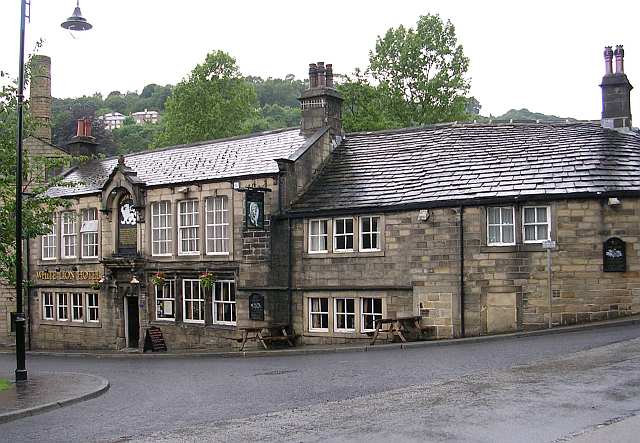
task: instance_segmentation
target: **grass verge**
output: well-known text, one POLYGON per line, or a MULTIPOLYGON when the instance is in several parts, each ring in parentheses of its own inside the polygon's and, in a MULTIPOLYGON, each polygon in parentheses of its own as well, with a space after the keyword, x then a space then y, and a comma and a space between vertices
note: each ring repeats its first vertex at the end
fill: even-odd
POLYGON ((0 391, 2 391, 9 388, 10 384, 10 383, 8 380, 0 378, 0 391))

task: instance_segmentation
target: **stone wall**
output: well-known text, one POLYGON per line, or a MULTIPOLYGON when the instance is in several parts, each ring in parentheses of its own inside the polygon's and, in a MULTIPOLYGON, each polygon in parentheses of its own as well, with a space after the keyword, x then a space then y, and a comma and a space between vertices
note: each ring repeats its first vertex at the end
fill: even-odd
MULTIPOLYGON (((294 226, 294 275, 296 330, 304 333, 308 321, 305 317, 304 297, 307 292, 317 290, 356 290, 360 293, 408 288, 409 292, 395 298, 388 292, 383 294, 387 306, 392 306, 398 298, 405 297, 411 313, 423 315, 422 325, 435 327, 437 338, 462 336, 460 317, 460 208, 434 208, 420 216, 420 210, 382 214, 384 229, 384 248, 380 253, 337 253, 309 254, 306 250, 308 220, 296 220, 294 226)), ((551 206, 551 238, 558 243, 552 255, 553 324, 562 325, 615 318, 640 312, 640 200, 626 197, 620 206, 609 206, 606 200, 562 200, 548 203, 522 202, 517 205, 517 210, 529 203, 551 206), (627 272, 603 272, 603 242, 610 237, 618 237, 626 242, 627 272)), ((547 283, 546 250, 539 244, 524 243, 520 240, 514 246, 486 246, 486 207, 464 207, 464 334, 470 336, 548 327, 549 309, 547 283)), ((521 221, 516 219, 516 231, 521 238, 521 221)), ((325 341, 334 342, 330 334, 325 334, 325 341)))

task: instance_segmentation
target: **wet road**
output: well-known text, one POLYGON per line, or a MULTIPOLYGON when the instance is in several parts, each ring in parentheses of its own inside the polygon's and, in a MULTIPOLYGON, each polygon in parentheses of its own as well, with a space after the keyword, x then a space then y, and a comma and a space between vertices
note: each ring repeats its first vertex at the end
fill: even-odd
MULTIPOLYGON (((125 359, 29 356, 28 364, 31 372, 56 371, 81 372, 104 376, 111 381, 111 390, 99 398, 48 413, 0 425, 0 441, 112 441, 131 438, 153 441, 163 437, 172 440, 240 441, 245 440, 377 440, 397 436, 401 440, 466 441, 550 441, 607 419, 640 409, 640 395, 627 395, 640 385, 640 341, 628 341, 640 337, 639 326, 627 326, 555 335, 502 340, 481 343, 402 350, 246 359, 192 358, 170 359, 125 359)), ((0 375, 12 372, 13 356, 0 354, 0 375)))

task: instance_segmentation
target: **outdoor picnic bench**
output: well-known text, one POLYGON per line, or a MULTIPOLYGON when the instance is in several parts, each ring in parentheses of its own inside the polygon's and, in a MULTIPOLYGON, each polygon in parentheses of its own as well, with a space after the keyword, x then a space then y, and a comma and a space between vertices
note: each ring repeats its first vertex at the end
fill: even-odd
POLYGON ((427 332, 431 332, 433 328, 432 326, 422 326, 421 323, 422 315, 414 315, 412 316, 398 316, 394 318, 387 318, 377 319, 375 322, 375 331, 370 345, 374 345, 380 332, 384 332, 389 333, 393 336, 398 336, 402 342, 407 342, 404 332, 415 331, 420 339, 424 338, 424 334, 427 332), (383 329, 383 325, 388 325, 387 330, 383 329))
POLYGON ((242 332, 240 352, 243 350, 245 345, 248 340, 256 340, 261 343, 265 350, 269 350, 269 344, 276 342, 282 342, 286 341, 290 347, 294 347, 293 336, 287 333, 288 324, 272 324, 267 326, 247 327, 238 328, 242 332), (265 334, 265 332, 269 332, 269 334, 265 334))

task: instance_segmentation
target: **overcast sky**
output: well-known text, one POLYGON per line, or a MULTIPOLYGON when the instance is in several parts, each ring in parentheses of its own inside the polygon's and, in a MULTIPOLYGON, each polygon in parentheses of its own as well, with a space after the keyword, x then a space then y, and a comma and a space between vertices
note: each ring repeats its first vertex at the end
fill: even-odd
MULTIPOLYGON (((640 118, 640 0, 621 0, 617 2, 557 0, 512 1, 366 0, 281 1, 143 0, 81 0, 80 5, 84 16, 95 26, 75 39, 59 25, 73 10, 76 0, 32 0, 31 23, 27 25, 27 47, 30 51, 36 40, 43 37, 45 45, 41 52, 52 57, 53 96, 73 97, 100 92, 105 95, 114 90, 139 92, 148 83, 176 84, 212 50, 223 49, 235 57, 243 74, 280 77, 292 72, 298 78, 305 77, 309 62, 322 61, 333 63, 335 72, 350 73, 357 67, 365 67, 377 36, 398 25, 413 26, 421 14, 436 13, 455 24, 458 38, 470 60, 471 93, 481 102, 483 115, 499 115, 512 108, 527 108, 533 111, 585 119, 599 119, 601 110, 599 85, 604 69, 602 53, 604 45, 625 44, 625 71, 636 88, 631 95, 638 123, 640 118)), ((0 0, 0 70, 17 72, 20 0, 0 0)))

